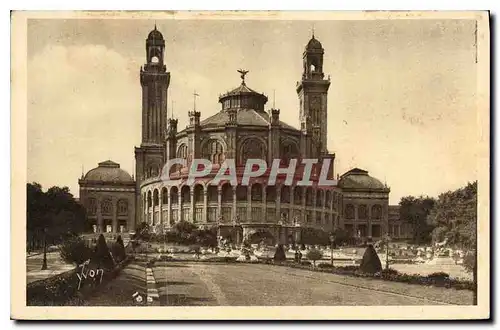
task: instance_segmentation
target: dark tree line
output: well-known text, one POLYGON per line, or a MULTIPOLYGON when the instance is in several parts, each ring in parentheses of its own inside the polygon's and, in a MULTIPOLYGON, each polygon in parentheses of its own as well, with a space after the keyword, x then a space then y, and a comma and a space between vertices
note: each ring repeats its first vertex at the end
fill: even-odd
POLYGON ((55 186, 50 188, 44 192, 41 185, 37 183, 27 183, 27 245, 28 251, 42 248, 46 238, 48 245, 58 244, 67 238, 81 233, 90 230, 89 225, 86 220, 86 216, 84 207, 78 203, 70 192, 68 187, 59 187, 55 186))

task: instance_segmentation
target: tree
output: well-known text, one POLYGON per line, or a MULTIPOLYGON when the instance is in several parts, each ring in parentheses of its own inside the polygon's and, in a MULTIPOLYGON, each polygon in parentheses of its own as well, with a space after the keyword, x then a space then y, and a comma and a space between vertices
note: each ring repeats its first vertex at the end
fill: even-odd
POLYGON ((433 237, 437 242, 446 239, 447 245, 453 246, 467 250, 464 260, 464 266, 468 272, 472 272, 474 284, 474 304, 477 304, 477 181, 469 183, 464 187, 456 190, 446 192, 440 195, 432 211, 429 216, 430 221, 436 226, 433 232, 433 237))
POLYGON ((329 245, 329 233, 321 229, 311 228, 306 228, 302 231, 301 236, 301 243, 313 245, 329 245))
POLYGON ((274 256, 274 261, 281 262, 286 260, 286 257, 283 244, 279 244, 276 249, 274 256))
POLYGON ((369 244, 366 249, 363 256, 360 266, 360 270, 364 273, 374 274, 375 273, 382 271, 382 267, 381 262, 373 246, 374 245, 369 244))
POLYGON ((322 254, 319 250, 315 249, 312 249, 307 252, 306 257, 307 259, 312 261, 313 263, 313 268, 317 267, 316 266, 315 263, 316 261, 321 259, 322 258, 322 254))
POLYGON ((43 245, 43 258, 42 269, 47 269, 47 246, 60 243, 67 239, 79 234, 90 228, 90 224, 86 221, 86 216, 84 207, 77 202, 67 187, 51 187, 47 192, 43 192, 41 185, 37 183, 27 183, 27 245, 29 251, 39 248, 43 245))
POLYGON ((415 197, 411 196, 407 196, 402 198, 399 204, 400 206, 400 217, 401 219, 410 223, 414 229, 412 241, 417 244, 423 243, 427 243, 431 241, 431 233, 434 227, 428 221, 428 216, 433 208, 436 201, 433 198, 426 196, 415 197))
POLYGON ((119 262, 124 260, 126 256, 126 254, 124 244, 120 234, 114 244, 113 242, 112 249, 112 254, 116 261, 119 262))
POLYGON ((342 228, 336 228, 332 233, 335 239, 334 240, 334 245, 342 245, 348 243, 352 240, 352 235, 346 230, 342 228))
POLYGON ((112 269, 115 264, 111 255, 105 239, 102 233, 100 235, 91 257, 90 262, 91 265, 98 269, 112 269))
POLYGON ((65 262, 72 263, 79 265, 83 263, 88 260, 91 256, 91 250, 81 238, 77 237, 73 237, 64 241, 59 247, 61 259, 63 259, 65 262))
POLYGON ((173 230, 176 234, 179 240, 179 243, 186 244, 191 244, 195 242, 196 240, 196 234, 197 226, 189 222, 185 221, 180 221, 174 225, 173 230))

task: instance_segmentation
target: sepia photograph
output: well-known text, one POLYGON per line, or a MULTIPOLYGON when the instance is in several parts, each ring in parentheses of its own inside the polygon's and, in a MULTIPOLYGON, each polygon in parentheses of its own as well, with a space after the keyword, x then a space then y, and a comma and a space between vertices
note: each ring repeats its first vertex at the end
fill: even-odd
POLYGON ((481 319, 490 318, 490 104, 489 12, 179 12, 16 12, 12 13, 12 238, 11 317, 18 319, 481 319))

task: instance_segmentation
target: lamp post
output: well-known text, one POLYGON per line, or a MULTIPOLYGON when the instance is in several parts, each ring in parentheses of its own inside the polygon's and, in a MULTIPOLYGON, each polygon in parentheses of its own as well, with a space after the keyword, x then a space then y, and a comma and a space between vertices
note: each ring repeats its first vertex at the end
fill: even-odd
POLYGON ((47 228, 44 228, 44 238, 43 255, 43 261, 41 270, 47 270, 47 228))
POLYGON ((331 264, 333 267, 334 262, 333 255, 333 251, 335 239, 335 234, 332 232, 330 235, 330 240, 331 246, 330 244, 331 252, 331 264))
POLYGON ((387 271, 389 268, 389 246, 390 238, 389 234, 386 234, 386 267, 385 267, 387 271))

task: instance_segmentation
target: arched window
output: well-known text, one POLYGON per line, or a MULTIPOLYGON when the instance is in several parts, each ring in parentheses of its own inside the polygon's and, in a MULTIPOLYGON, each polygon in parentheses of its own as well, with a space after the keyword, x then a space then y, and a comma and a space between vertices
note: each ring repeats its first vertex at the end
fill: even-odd
POLYGON ((159 193, 158 189, 155 189, 153 195, 153 200, 154 206, 158 206, 159 204, 159 193))
POLYGON ((152 206, 152 195, 151 191, 148 191, 147 196, 147 206, 150 207, 152 206))
POLYGON ((358 206, 358 219, 360 219, 364 220, 368 218, 368 210, 366 205, 362 204, 358 206))
POLYGON ((349 219, 350 220, 354 219, 354 214, 355 212, 354 205, 350 204, 345 205, 344 214, 345 219, 349 219))
POLYGON ((178 147, 177 154, 177 158, 187 159, 188 149, 186 144, 182 144, 178 147))
POLYGON ((204 197, 203 194, 204 189, 202 185, 198 184, 194 186, 194 195, 193 195, 195 203, 199 203, 203 202, 204 197))
POLYGON ((191 202, 190 187, 186 185, 183 185, 181 189, 181 195, 182 203, 185 204, 189 203, 191 202))
POLYGON ((174 186, 170 188, 170 203, 173 205, 177 205, 178 203, 178 188, 175 186, 174 186))
POLYGON ((207 201, 210 202, 218 202, 218 190, 216 185, 208 185, 207 190, 207 201))
POLYGON ((262 185, 258 183, 256 183, 252 185, 251 190, 251 197, 252 201, 258 201, 258 202, 262 201, 262 185))
POLYGON ((222 144, 217 140, 213 139, 208 140, 203 146, 202 153, 202 158, 210 160, 213 164, 222 164, 224 160, 224 152, 222 144))
POLYGON ((326 190, 326 206, 327 208, 331 208, 332 204, 332 193, 329 189, 327 192, 326 190))
POLYGON ((124 199, 120 200, 119 200, 117 204, 118 212, 119 215, 127 215, 128 213, 128 204, 127 200, 122 200, 124 199))
POLYGON ((168 192, 166 187, 163 187, 162 190, 162 204, 168 204, 168 192))
POLYGON ((95 215, 97 212, 97 200, 94 198, 88 198, 87 201, 87 211, 89 215, 95 215))
POLYGON ((233 191, 232 186, 228 183, 224 183, 221 188, 221 192, 222 202, 232 202, 233 200, 233 191))
POLYGON ((102 215, 111 215, 112 213, 112 203, 111 199, 107 198, 102 201, 101 207, 101 211, 102 215))
POLYGON ((280 164, 283 165, 288 165, 291 159, 295 159, 299 157, 299 149, 296 143, 291 141, 285 140, 286 141, 282 141, 281 154, 281 160, 280 164))
POLYGON ((236 200, 239 201, 246 201, 247 199, 247 186, 238 185, 236 188, 236 200))
POLYGON ((242 144, 240 148, 240 164, 245 166, 247 159, 261 159, 266 160, 266 148, 264 144, 259 139, 255 138, 247 138, 242 144))
POLYGON ((381 205, 377 204, 376 204, 372 206, 371 213, 371 218, 374 219, 380 220, 382 217, 382 209, 381 205))

